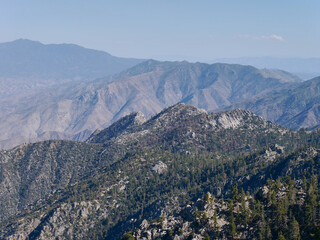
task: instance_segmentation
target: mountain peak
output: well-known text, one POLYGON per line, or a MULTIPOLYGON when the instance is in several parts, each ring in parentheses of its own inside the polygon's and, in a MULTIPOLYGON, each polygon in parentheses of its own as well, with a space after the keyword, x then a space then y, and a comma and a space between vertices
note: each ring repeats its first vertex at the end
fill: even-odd
POLYGON ((13 41, 9 42, 0 43, 0 46, 2 49, 3 50, 7 48, 11 49, 15 49, 18 48, 18 49, 22 48, 27 49, 31 48, 32 49, 36 47, 40 47, 45 45, 38 41, 35 41, 27 39, 20 38, 13 41))
POLYGON ((90 143, 105 143, 112 139, 116 142, 123 144, 127 144, 132 141, 144 141, 149 134, 156 133, 160 136, 172 131, 172 134, 175 135, 174 131, 179 132, 189 131, 191 129, 207 129, 207 131, 219 132, 220 130, 227 129, 231 130, 242 127, 245 125, 252 129, 266 126, 266 121, 247 110, 237 109, 232 111, 215 113, 208 113, 204 110, 184 103, 178 103, 165 109, 147 121, 142 113, 133 113, 126 116, 114 123, 109 127, 101 131, 97 131, 86 141, 90 143))
POLYGON ((208 113, 204 110, 184 103, 178 103, 165 109, 151 119, 149 120, 158 122, 162 125, 164 125, 164 126, 170 122, 179 120, 182 118, 186 118, 202 114, 206 114, 208 113))
MULTIPOLYGON (((21 78, 32 81, 35 79, 40 79, 45 82, 54 79, 58 81, 65 81, 73 79, 88 79, 92 80, 98 78, 105 77, 109 75, 118 73, 135 65, 143 61, 138 59, 120 58, 113 56, 106 52, 90 49, 74 44, 44 44, 40 42, 27 39, 17 39, 17 40, 0 44, 0 59, 2 59, 0 63, 0 78, 21 78)), ((31 83, 29 85, 39 85, 31 83)))
POLYGON ((88 138, 86 142, 91 143, 102 143, 107 141, 113 138, 118 136, 129 129, 130 129, 136 126, 143 124, 146 120, 145 116, 140 112, 135 112, 130 114, 123 117, 109 127, 103 130, 97 130, 88 138))
POLYGON ((190 116, 195 115, 201 114, 203 113, 208 114, 206 113, 208 112, 203 109, 184 103, 180 102, 164 110, 163 112, 171 112, 182 113, 190 116))
MULTIPOLYGON (((12 43, 34 43, 35 45, 35 43, 39 44, 43 44, 41 42, 28 39, 20 38, 21 39, 17 39, 11 42, 12 43)), ((9 43, 8 41, 7 43, 9 43)))

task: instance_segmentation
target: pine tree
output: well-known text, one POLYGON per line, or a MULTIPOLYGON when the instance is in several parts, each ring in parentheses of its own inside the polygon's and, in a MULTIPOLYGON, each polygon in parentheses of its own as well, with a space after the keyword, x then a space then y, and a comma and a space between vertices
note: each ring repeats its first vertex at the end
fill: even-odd
POLYGON ((264 210, 262 207, 261 212, 261 221, 259 227, 259 231, 258 236, 259 234, 259 240, 267 239, 266 237, 266 233, 267 231, 265 218, 264 214, 264 210))
POLYGON ((265 239, 272 239, 272 234, 270 226, 267 224, 266 227, 265 239))
POLYGON ((286 240, 281 231, 278 236, 277 240, 286 240))
POLYGON ((204 240, 210 240, 210 237, 207 232, 204 237, 204 240))
POLYGON ((293 217, 290 223, 289 230, 290 235, 290 239, 295 240, 299 240, 301 239, 300 235, 300 231, 299 224, 295 218, 296 217, 293 217))
POLYGON ((122 240, 134 240, 134 238, 132 234, 133 233, 127 233, 123 235, 122 240))
POLYGON ((235 203, 237 201, 239 197, 238 194, 238 185, 239 184, 235 183, 232 188, 232 199, 235 203))
POLYGON ((241 214, 242 216, 241 221, 242 219, 241 224, 242 224, 246 227, 248 223, 248 217, 249 219, 246 203, 246 196, 244 191, 242 187, 240 195, 241 205, 241 214))
POLYGON ((310 228, 312 228, 315 224, 317 201, 317 200, 313 185, 314 184, 310 183, 309 189, 308 189, 305 202, 304 205, 304 221, 306 226, 310 228))
POLYGON ((218 227, 217 216, 217 212, 215 209, 213 217, 214 224, 214 228, 217 229, 218 227))
POLYGON ((230 235, 234 238, 236 234, 236 226, 234 217, 233 213, 231 213, 230 220, 230 235))

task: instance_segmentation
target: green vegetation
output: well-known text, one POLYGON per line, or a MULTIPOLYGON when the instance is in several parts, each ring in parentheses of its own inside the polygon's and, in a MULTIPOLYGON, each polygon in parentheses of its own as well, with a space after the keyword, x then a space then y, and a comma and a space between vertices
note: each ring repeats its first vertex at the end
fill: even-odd
MULTIPOLYGON (((317 185, 319 180, 318 176, 313 175, 307 182, 307 188, 303 189, 300 181, 294 181, 289 177, 285 177, 275 180, 271 180, 265 185, 254 195, 245 195, 243 199, 240 194, 238 200, 234 200, 232 192, 230 198, 225 200, 211 198, 207 199, 208 192, 203 199, 195 201, 191 205, 194 210, 194 219, 189 219, 185 217, 185 212, 189 210, 184 206, 178 215, 165 217, 168 219, 174 219, 175 224, 174 228, 185 228, 183 232, 171 231, 171 237, 184 235, 187 236, 201 235, 208 239, 289 239, 299 240, 300 239, 319 239, 320 219, 316 213, 320 212, 319 199, 319 190, 315 191, 315 185, 317 185), (221 226, 218 231, 218 220, 227 222, 221 226), (201 211, 197 209, 201 207, 201 211), (211 213, 214 209, 214 214, 211 213)), ((163 232, 162 225, 152 225, 146 229, 140 229, 141 232, 136 231, 132 234, 139 240, 144 231, 163 232)), ((165 229, 171 229, 171 226, 169 222, 165 229)), ((235 184, 231 190, 235 191, 235 184)), ((163 239, 168 239, 166 234, 163 239)))
POLYGON ((235 128, 226 128, 217 120, 221 115, 207 114, 192 107, 180 105, 169 108, 141 125, 128 124, 133 119, 124 118, 122 124, 116 124, 108 131, 103 131, 91 138, 90 143, 78 143, 61 141, 45 142, 24 147, 21 156, 15 157, 20 150, 10 153, 15 164, 9 166, 8 171, 18 171, 27 183, 17 186, 26 203, 20 214, 11 216, 0 229, 0 238, 25 231, 24 224, 31 227, 33 219, 38 219, 40 223, 26 235, 31 236, 40 236, 40 234, 55 234, 46 231, 50 225, 55 230, 65 226, 73 231, 62 231, 63 238, 92 239, 133 239, 136 235, 135 229, 153 227, 159 229, 168 222, 166 216, 161 215, 164 211, 168 214, 179 213, 179 207, 190 205, 192 209, 186 208, 182 218, 192 225, 188 227, 176 224, 166 235, 153 238, 170 239, 176 235, 190 236, 199 234, 207 239, 234 238, 246 237, 250 239, 316 239, 319 235, 319 183, 318 175, 320 168, 319 132, 295 131, 286 130, 247 112, 239 110, 229 113, 229 119, 240 115, 245 121, 235 128), (47 178, 42 175, 41 161, 46 164, 47 178), (27 184, 33 184, 35 190, 30 192, 27 184), (203 206, 217 204, 209 211, 203 206), (31 158, 34 165, 28 165, 31 158), (42 182, 38 179, 51 179, 42 182), (186 229, 191 228, 192 234, 186 229), (35 194, 31 199, 30 193, 35 194), (45 185, 49 188, 39 187, 45 185))

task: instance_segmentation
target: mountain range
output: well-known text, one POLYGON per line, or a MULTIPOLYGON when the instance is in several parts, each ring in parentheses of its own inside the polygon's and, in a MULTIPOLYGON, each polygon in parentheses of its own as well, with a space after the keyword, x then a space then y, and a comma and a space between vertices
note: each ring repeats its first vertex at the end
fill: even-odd
POLYGON ((319 72, 320 62, 320 58, 308 58, 286 57, 288 58, 280 57, 244 57, 240 58, 218 58, 209 62, 216 63, 214 62, 234 64, 250 65, 258 68, 277 69, 281 69, 292 73, 296 75, 305 80, 308 80, 315 77, 320 76, 320 70, 319 72))
POLYGON ((11 95, 22 94, 28 91, 68 82, 81 81, 88 81, 114 74, 133 66, 143 61, 139 59, 121 58, 113 56, 105 52, 89 49, 73 44, 43 44, 39 42, 25 39, 19 39, 11 42, 0 43, 0 99, 11 95))
POLYGON ((274 92, 279 92, 297 85, 301 80, 292 74, 278 70, 260 70, 250 66, 222 64, 211 64, 180 62, 160 62, 152 60, 148 60, 118 74, 90 82, 64 84, 18 98, 1 101, 0 128, 0 141, 2 148, 8 148, 20 143, 48 139, 62 139, 85 140, 95 129, 104 128, 123 116, 135 111, 140 111, 147 116, 158 113, 164 108, 179 102, 188 103, 212 111, 216 111, 230 105, 250 99, 266 96, 274 92))
POLYGON ((311 129, 318 128, 320 123, 319 121, 320 117, 319 113, 320 95, 320 77, 318 77, 304 82, 280 93, 274 93, 264 97, 236 104, 230 108, 237 107, 247 109, 267 119, 280 124, 283 126, 289 127, 294 129, 298 129, 302 127, 311 129))
MULTIPOLYGON (((155 231, 153 240, 160 236, 173 239, 174 235, 184 234, 169 223, 175 211, 188 209, 183 216, 187 224, 184 228, 186 235, 198 234, 202 240, 206 232, 219 239, 236 234, 231 231, 230 209, 234 206, 235 231, 241 231, 249 239, 258 236, 260 231, 254 223, 260 221, 264 224, 261 214, 252 214, 263 206, 267 215, 273 211, 277 222, 283 216, 295 215, 299 222, 302 236, 311 236, 318 220, 310 226, 303 223, 303 217, 296 215, 307 213, 302 202, 292 200, 278 218, 277 207, 282 205, 269 206, 268 201, 272 204, 276 203, 271 194, 282 194, 287 191, 281 187, 291 182, 284 176, 290 176, 298 182, 311 181, 319 168, 319 131, 292 131, 268 121, 248 111, 239 109, 226 112, 210 113, 186 104, 178 104, 167 108, 147 120, 141 113, 133 113, 112 124, 110 127, 92 134, 86 143, 61 140, 53 140, 19 146, 8 151, 0 151, 0 209, 0 239, 112 239, 127 239, 133 236, 129 231, 138 231, 139 240, 147 227, 146 222, 165 223, 160 229, 162 235, 155 231), (200 225, 188 225, 208 211, 207 219, 213 220, 214 215, 210 208, 191 203, 209 191, 217 198, 216 206, 221 234, 217 236, 217 231, 209 232, 205 221, 200 225), (242 215, 238 215, 237 201, 242 204, 235 192, 238 185, 248 191, 248 211, 246 226, 241 224, 242 215), (254 194, 265 191, 264 186, 272 190, 259 206, 254 194), (223 202, 223 198, 234 198, 233 202, 223 202)), ((280 234, 287 234, 286 225, 273 226, 271 217, 268 222, 273 240, 280 234)), ((296 199, 304 198, 304 193, 294 192, 296 199)), ((179 218, 175 225, 182 227, 179 218)), ((317 186, 310 183, 310 189, 317 186)), ((209 196, 206 201, 215 199, 209 196)))
POLYGON ((258 69, 252 66, 220 63, 211 64, 118 58, 101 51, 92 50, 69 44, 47 44, 21 39, 13 42, 0 44, 0 147, 8 150, 0 150, 0 239, 181 239, 320 239, 320 192, 319 188, 320 152, 319 110, 320 76, 304 81, 292 74, 281 70, 258 69))
POLYGON ((318 106, 319 100, 317 88, 318 77, 304 82, 299 78, 287 72, 279 70, 258 69, 251 66, 218 63, 214 64, 179 62, 161 62, 153 60, 147 60, 118 58, 104 52, 88 49, 72 44, 46 44, 22 39, 12 42, 0 44, 0 113, 0 149, 8 149, 22 143, 51 139, 70 139, 82 141, 86 140, 94 131, 108 126, 125 115, 135 111, 141 111, 145 116, 150 116, 159 112, 164 108, 179 102, 187 103, 211 111, 228 110, 236 108, 247 109, 267 119, 293 129, 306 128, 313 129, 319 127, 318 106))

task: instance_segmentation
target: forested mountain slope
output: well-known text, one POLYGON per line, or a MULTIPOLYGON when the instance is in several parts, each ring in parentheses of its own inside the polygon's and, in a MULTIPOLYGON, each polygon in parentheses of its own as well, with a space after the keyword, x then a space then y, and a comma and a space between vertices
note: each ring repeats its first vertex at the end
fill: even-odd
MULTIPOLYGON (((308 158, 303 151, 312 146, 319 146, 319 131, 309 132, 288 130, 280 126, 264 120, 248 111, 238 110, 213 114, 185 104, 178 104, 164 110, 146 121, 141 114, 132 114, 116 122, 107 129, 94 133, 86 143, 63 141, 48 141, 19 147, 9 151, 1 151, 1 196, 2 200, 0 237, 4 239, 63 239, 67 238, 78 239, 121 239, 124 233, 139 227, 143 219, 150 221, 169 214, 175 209, 197 199, 209 191, 217 198, 229 198, 235 183, 254 194, 261 187, 267 182, 267 178, 276 179, 286 174, 302 172, 310 168, 316 174, 317 161, 306 162, 308 158), (280 170, 283 159, 287 159, 291 152, 297 152, 302 158, 293 158, 287 173, 280 170), (297 164, 298 160, 306 165, 297 164), (6 199, 9 192, 11 197, 6 199)), ((311 173, 304 176, 310 180, 311 173)))

